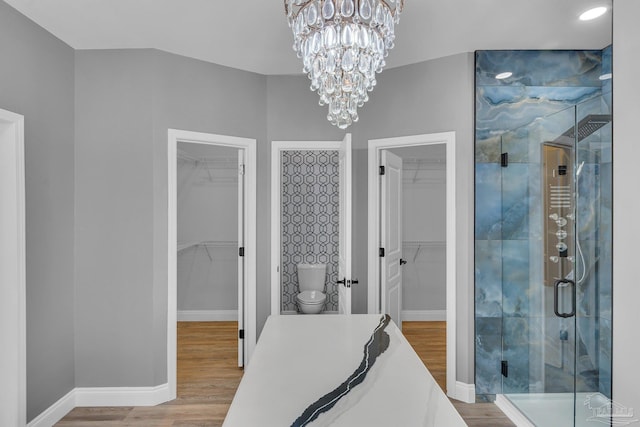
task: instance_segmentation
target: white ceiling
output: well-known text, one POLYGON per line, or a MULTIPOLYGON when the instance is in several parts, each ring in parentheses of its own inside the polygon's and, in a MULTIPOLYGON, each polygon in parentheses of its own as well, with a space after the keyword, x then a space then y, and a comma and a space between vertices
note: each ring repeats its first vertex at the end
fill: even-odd
MULTIPOLYGON (((287 24, 282 0, 4 0, 9 4, 71 46, 76 49, 154 48, 223 65, 268 75, 301 73, 301 65, 291 48, 292 36, 287 24)), ((611 6, 610 0, 405 0, 405 10, 397 27, 396 46, 388 57, 388 68, 400 66, 459 53, 487 49, 600 49, 611 43, 611 10, 603 17, 593 21, 581 22, 577 18, 580 13, 594 5, 611 6)))

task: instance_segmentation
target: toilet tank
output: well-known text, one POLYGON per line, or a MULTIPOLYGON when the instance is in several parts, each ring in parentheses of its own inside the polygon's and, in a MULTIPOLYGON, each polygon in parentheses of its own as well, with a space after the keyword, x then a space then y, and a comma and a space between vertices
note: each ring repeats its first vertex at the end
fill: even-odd
POLYGON ((298 264, 297 268, 299 288, 300 292, 307 291, 318 291, 323 292, 324 288, 326 272, 326 264, 298 264))

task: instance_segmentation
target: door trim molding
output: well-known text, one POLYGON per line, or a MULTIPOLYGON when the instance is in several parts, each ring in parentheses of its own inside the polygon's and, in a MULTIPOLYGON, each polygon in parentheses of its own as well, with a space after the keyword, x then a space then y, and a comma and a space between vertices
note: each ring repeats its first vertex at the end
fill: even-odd
POLYGON ((381 158, 381 151, 385 149, 441 144, 446 144, 446 217, 453 220, 448 220, 446 226, 446 318, 447 396, 458 399, 456 383, 456 292, 457 288, 456 273, 457 264, 456 259, 456 241, 457 225, 455 220, 456 216, 456 157, 455 132, 448 132, 369 140, 368 145, 368 261, 368 313, 379 313, 380 295, 380 259, 378 255, 378 247, 381 240, 380 231, 380 188, 378 184, 379 172, 378 168, 381 158))
POLYGON ((7 230, 0 229, 0 233, 5 242, 0 249, 0 255, 12 267, 0 273, 0 307, 7 322, 0 322, 1 336, 7 341, 2 342, 4 354, 0 356, 3 366, 8 367, 9 377, 5 379, 10 399, 2 401, 0 419, 9 424, 26 425, 26 289, 25 170, 24 116, 0 109, 0 170, 4 171, 0 184, 4 187, 2 194, 7 198, 0 201, 0 206, 7 230))
POLYGON ((339 150, 343 141, 272 141, 271 146, 271 259, 270 263, 271 279, 271 315, 281 315, 281 284, 279 267, 281 262, 281 223, 280 219, 281 215, 280 207, 281 203, 281 152, 289 151, 339 150))
POLYGON ((257 227, 257 148, 255 139, 195 132, 172 129, 168 129, 168 246, 168 281, 167 290, 168 294, 167 321, 167 375, 169 390, 169 401, 176 398, 177 317, 177 154, 177 142, 183 142, 194 143, 235 148, 244 150, 245 170, 245 260, 246 272, 244 286, 245 299, 243 308, 245 319, 245 367, 248 365, 256 345, 257 337, 257 290, 256 285, 257 227))

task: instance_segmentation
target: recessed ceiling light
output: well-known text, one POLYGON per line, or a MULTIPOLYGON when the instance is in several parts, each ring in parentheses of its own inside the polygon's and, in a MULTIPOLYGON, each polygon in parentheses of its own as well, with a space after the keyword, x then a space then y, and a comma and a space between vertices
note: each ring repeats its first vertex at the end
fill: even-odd
POLYGON ((511 72, 503 72, 498 74, 494 77, 497 79, 501 79, 499 80, 505 79, 511 77, 513 73, 511 72))
POLYGON ((612 73, 606 73, 604 74, 599 76, 599 79, 602 80, 607 80, 612 78, 612 73))
POLYGON ((588 10, 582 13, 579 17, 580 20, 585 21, 596 19, 606 13, 607 9, 606 7, 602 6, 600 7, 596 7, 588 10))

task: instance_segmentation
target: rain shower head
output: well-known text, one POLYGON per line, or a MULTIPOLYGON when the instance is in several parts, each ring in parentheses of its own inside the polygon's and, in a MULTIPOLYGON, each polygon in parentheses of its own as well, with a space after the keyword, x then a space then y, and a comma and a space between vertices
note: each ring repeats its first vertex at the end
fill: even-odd
MULTIPOLYGON (((610 122, 613 116, 606 114, 591 114, 582 119, 577 125, 577 143, 583 140, 610 122)), ((568 142, 572 143, 576 137, 576 126, 573 126, 563 133, 555 142, 567 143, 568 142)))

